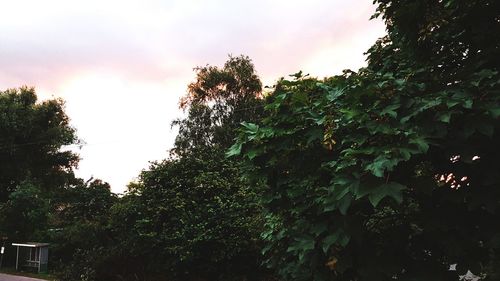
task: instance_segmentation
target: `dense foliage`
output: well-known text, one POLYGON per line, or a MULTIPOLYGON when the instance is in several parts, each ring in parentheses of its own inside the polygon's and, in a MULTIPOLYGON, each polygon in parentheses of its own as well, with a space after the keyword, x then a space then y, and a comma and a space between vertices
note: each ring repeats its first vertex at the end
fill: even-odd
POLYGON ((46 192, 51 192, 68 185, 72 178, 72 169, 77 163, 79 157, 68 151, 60 151, 62 146, 78 143, 74 129, 70 127, 68 118, 64 111, 62 100, 49 100, 39 103, 33 88, 21 88, 4 91, 0 91, 0 204, 8 199, 9 194, 16 190, 21 183, 28 180, 46 192))
POLYGON ((141 216, 132 213, 134 234, 142 240, 144 251, 148 256, 147 263, 148 274, 161 273, 169 280, 239 280, 260 278, 259 262, 260 250, 258 239, 260 231, 260 210, 257 204, 256 191, 242 175, 237 161, 225 159, 225 153, 235 137, 238 124, 244 120, 257 120, 258 107, 261 82, 255 73, 253 65, 247 57, 229 57, 223 68, 209 66, 196 68, 196 81, 190 84, 188 94, 181 102, 181 107, 188 110, 188 116, 184 119, 178 120, 172 123, 180 128, 171 157, 161 162, 153 163, 149 169, 142 172, 138 183, 132 186, 128 196, 134 199, 141 216))
POLYGON ((19 184, 13 192, 9 196, 7 201, 0 205, 0 233, 7 237, 15 237, 15 239, 21 241, 29 239, 40 239, 44 236, 43 234, 46 230, 48 223, 50 211, 49 201, 47 199, 37 186, 32 183, 26 181, 19 184))
POLYGON ((207 152, 203 154, 185 156, 178 159, 170 159, 152 165, 149 170, 142 172, 140 179, 139 194, 131 195, 136 197, 141 216, 133 224, 135 235, 142 237, 144 251, 148 254, 149 272, 162 272, 172 280, 237 280, 244 277, 256 280, 251 276, 259 274, 255 270, 258 266, 260 251, 257 241, 260 230, 258 218, 259 209, 256 203, 256 195, 241 177, 237 165, 224 159, 224 155, 207 152))
POLYGON ((268 272, 261 268, 260 241, 259 236, 262 229, 261 209, 258 203, 258 191, 242 174, 239 161, 226 159, 225 154, 237 133, 238 124, 244 120, 259 120, 261 84, 249 57, 231 57, 222 68, 209 66, 196 68, 196 80, 190 84, 187 96, 181 101, 181 105, 188 113, 186 118, 174 121, 173 125, 180 127, 175 145, 167 159, 154 163, 139 175, 138 181, 130 184, 127 194, 121 198, 111 196, 109 189, 99 181, 75 186, 66 192, 65 203, 57 213, 60 229, 51 236, 55 244, 59 276, 63 280, 262 280, 268 272))
POLYGON ((60 100, 49 100, 38 103, 34 88, 25 88, 13 89, 0 92, 0 237, 9 237, 18 241, 26 239, 39 239, 44 236, 47 230, 51 211, 57 208, 58 203, 57 198, 59 193, 76 181, 72 170, 77 164, 78 156, 68 151, 60 151, 63 146, 78 143, 74 129, 70 126, 68 118, 64 111, 64 103, 60 100))
POLYGON ((118 199, 116 195, 112 194, 109 185, 99 180, 93 180, 85 183, 81 182, 62 193, 61 204, 53 214, 54 221, 51 223, 52 229, 47 235, 46 239, 51 242, 51 262, 61 280, 80 280, 84 281, 97 280, 111 280, 108 275, 116 273, 111 262, 114 253, 109 251, 117 242, 113 237, 113 230, 109 225, 111 209, 118 199))
POLYGON ((341 75, 319 81, 297 74, 294 80, 280 80, 266 100, 266 117, 259 124, 245 123, 239 142, 229 151, 229 155, 243 154, 257 169, 253 176, 266 179, 267 187, 263 200, 267 214, 267 229, 262 236, 268 241, 264 251, 269 266, 275 268, 285 280, 455 280, 468 269, 490 280, 498 279, 500 235, 500 196, 498 167, 500 134, 499 127, 500 105, 499 40, 490 35, 500 31, 500 4, 495 1, 384 1, 377 1, 379 13, 387 22, 388 36, 380 39, 368 52, 368 66, 356 72, 346 71, 341 75), (457 271, 448 270, 455 263, 457 271))
POLYGON ((259 78, 255 72, 254 66, 249 58, 244 56, 230 57, 223 67, 209 66, 195 68, 197 79, 188 86, 188 94, 181 99, 180 106, 184 110, 189 109, 187 118, 174 121, 172 125, 180 128, 172 152, 179 156, 196 153, 198 149, 225 150, 233 143, 236 134, 235 132, 241 122, 246 121, 252 122, 258 120, 262 111, 262 101, 259 97, 263 88, 259 78))
POLYGON ((456 280, 468 270, 488 280, 500 279, 500 176, 498 169, 500 134, 500 36, 500 1, 446 1, 374 0, 378 8, 375 16, 385 20, 388 33, 368 50, 368 65, 356 72, 348 70, 339 75, 322 79, 311 78, 299 72, 290 79, 279 79, 270 93, 263 95, 261 82, 249 57, 230 57, 223 67, 207 66, 195 68, 196 76, 179 106, 187 112, 186 117, 172 122, 179 130, 174 147, 166 160, 150 163, 122 198, 112 194, 108 184, 99 180, 82 181, 72 174, 79 158, 63 146, 79 143, 60 99, 38 102, 33 89, 23 88, 0 92, 0 235, 16 241, 39 240, 51 243, 51 267, 61 281, 88 280, 151 280, 160 281, 271 280, 275 272, 282 280, 337 280, 341 281, 414 280, 456 280))

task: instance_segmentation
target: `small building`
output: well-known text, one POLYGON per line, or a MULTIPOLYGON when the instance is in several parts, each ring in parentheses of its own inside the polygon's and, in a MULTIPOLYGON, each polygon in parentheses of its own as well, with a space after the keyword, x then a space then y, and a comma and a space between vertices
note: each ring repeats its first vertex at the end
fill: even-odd
POLYGON ((49 243, 27 242, 25 243, 12 243, 12 246, 17 246, 16 263, 16 270, 19 270, 19 268, 28 268, 36 270, 38 273, 43 272, 47 272, 48 266, 48 249, 49 243))

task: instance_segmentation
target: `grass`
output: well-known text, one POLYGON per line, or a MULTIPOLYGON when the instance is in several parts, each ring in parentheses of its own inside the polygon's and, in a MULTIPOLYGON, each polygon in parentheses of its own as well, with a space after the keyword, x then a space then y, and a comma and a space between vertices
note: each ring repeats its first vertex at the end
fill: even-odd
POLYGON ((0 273, 3 273, 13 275, 28 277, 41 279, 45 280, 56 281, 55 277, 49 274, 45 273, 41 273, 39 274, 31 272, 23 271, 16 271, 15 268, 6 267, 2 267, 0 270, 0 273))

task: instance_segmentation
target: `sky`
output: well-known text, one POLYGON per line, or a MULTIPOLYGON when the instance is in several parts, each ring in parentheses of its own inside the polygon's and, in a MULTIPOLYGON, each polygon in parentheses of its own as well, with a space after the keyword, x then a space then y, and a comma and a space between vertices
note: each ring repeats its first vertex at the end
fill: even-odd
POLYGON ((264 84, 271 86, 278 78, 301 71, 320 78, 338 74, 344 69, 356 70, 366 64, 364 52, 380 37, 386 33, 381 20, 369 20, 375 9, 371 0, 258 0, 248 1, 226 0, 85 0, 0 0, 0 91, 25 85, 34 86, 40 99, 61 98, 66 101, 66 112, 84 145, 80 147, 71 147, 82 157, 76 175, 85 179, 99 178, 110 183, 113 192, 123 193, 128 183, 135 180, 140 171, 149 167, 149 162, 166 158, 175 138, 176 130, 170 126, 171 121, 184 115, 178 108, 178 100, 186 94, 187 86, 195 78, 194 67, 208 65, 222 66, 229 54, 250 56, 264 84))

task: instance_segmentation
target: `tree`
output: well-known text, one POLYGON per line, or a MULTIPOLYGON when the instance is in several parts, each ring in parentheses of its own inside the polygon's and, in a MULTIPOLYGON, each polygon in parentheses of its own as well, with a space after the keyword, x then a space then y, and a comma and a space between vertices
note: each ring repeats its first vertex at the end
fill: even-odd
POLYGON ((64 111, 64 105, 62 100, 49 100, 38 103, 34 88, 24 88, 0 91, 0 233, 15 241, 30 240, 37 240, 45 237, 51 222, 51 213, 59 204, 57 195, 76 181, 72 170, 78 162, 78 156, 70 151, 61 151, 62 146, 78 143, 75 131, 69 124, 69 120, 64 111))
POLYGON ((247 56, 234 57, 230 56, 223 68, 212 66, 199 67, 195 68, 197 79, 188 86, 188 94, 181 99, 180 105, 183 110, 188 109, 188 118, 174 121, 172 125, 180 127, 173 152, 178 155, 196 151, 199 147, 203 149, 227 149, 233 141, 240 123, 244 121, 256 121, 262 111, 262 99, 260 99, 262 85, 251 61, 247 56))
POLYGON ((141 218, 133 225, 138 235, 144 237, 149 242, 144 245, 150 256, 150 270, 169 273, 171 277, 180 280, 234 280, 238 278, 258 276, 259 246, 257 239, 260 227, 258 217, 259 207, 256 203, 256 195, 241 176, 237 166, 225 160, 224 154, 208 154, 187 156, 152 164, 149 170, 143 172, 140 177, 141 190, 140 188, 141 218))
POLYGON ((0 92, 0 204, 8 199, 10 193, 14 192, 22 182, 28 181, 37 186, 44 192, 49 192, 68 185, 74 178, 72 170, 78 162, 78 156, 69 151, 60 151, 63 146, 78 143, 75 131, 69 124, 69 120, 64 111, 63 101, 57 99, 38 102, 34 88, 12 89, 0 92))
POLYGON ((38 187, 29 182, 22 182, 15 191, 10 194, 8 200, 4 203, 0 205, 0 233, 17 241, 25 241, 29 239, 35 240, 44 237, 49 218, 50 210, 49 200, 43 197, 38 187))
POLYGON ((110 280, 110 274, 116 273, 117 269, 109 267, 109 261, 115 258, 110 250, 120 241, 114 239, 117 235, 110 226, 112 208, 118 201, 117 196, 112 193, 108 184, 99 180, 94 180, 86 183, 81 182, 61 193, 60 204, 56 210, 52 212, 53 221, 51 225, 52 229, 45 236, 51 243, 51 262, 56 269, 57 274, 61 280, 69 281, 78 280, 110 280))
POLYGON ((229 151, 230 155, 244 155, 255 167, 254 176, 266 180, 267 186, 263 199, 267 215, 266 245, 267 265, 277 269, 285 280, 455 280, 468 269, 490 280, 498 279, 500 198, 497 162, 500 156, 495 144, 500 141, 500 111, 498 90, 500 86, 499 52, 500 48, 498 38, 488 40, 499 28, 500 4, 495 1, 380 1, 377 15, 386 20, 389 35, 377 41, 369 51, 368 66, 356 72, 348 71, 321 81, 296 74, 294 80, 280 80, 272 93, 266 100, 266 116, 259 124, 244 123, 239 140, 229 151), (458 271, 448 270, 455 263, 458 271))
POLYGON ((170 158, 154 163, 139 175, 139 181, 129 187, 129 192, 115 208, 115 228, 120 229, 120 221, 128 223, 125 234, 120 240, 126 253, 120 253, 123 262, 133 268, 140 278, 162 280, 260 280, 264 273, 260 268, 259 235, 261 227, 260 210, 257 200, 257 192, 242 175, 239 163, 225 158, 225 151, 232 144, 239 123, 244 120, 257 120, 261 102, 260 95, 261 83, 248 56, 230 57, 223 68, 208 66, 196 68, 196 80, 189 85, 188 94, 181 101, 181 108, 188 110, 187 118, 173 122, 173 126, 179 126, 179 132, 170 158))

